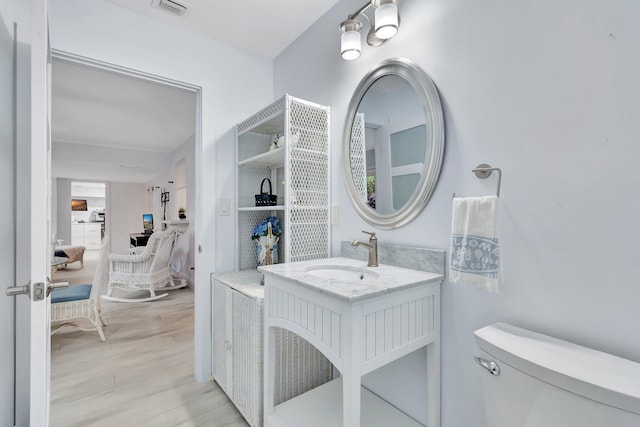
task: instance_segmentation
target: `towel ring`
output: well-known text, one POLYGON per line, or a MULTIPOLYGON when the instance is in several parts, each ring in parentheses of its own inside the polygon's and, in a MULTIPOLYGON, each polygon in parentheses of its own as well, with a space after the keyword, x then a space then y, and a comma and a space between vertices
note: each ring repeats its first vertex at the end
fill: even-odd
POLYGON ((498 171, 498 178, 496 196, 499 197, 500 193, 501 183, 501 179, 502 173, 500 168, 494 168, 487 164, 479 164, 476 168, 472 170, 478 178, 484 179, 488 177, 492 174, 492 171, 498 171))
MULTIPOLYGON (((498 197, 500 196, 501 182, 502 172, 500 168, 494 168, 487 164, 479 164, 476 168, 472 170, 479 179, 485 179, 491 175, 493 171, 498 171, 498 176, 496 196, 498 197)), ((457 196, 453 192, 453 197, 457 196)))

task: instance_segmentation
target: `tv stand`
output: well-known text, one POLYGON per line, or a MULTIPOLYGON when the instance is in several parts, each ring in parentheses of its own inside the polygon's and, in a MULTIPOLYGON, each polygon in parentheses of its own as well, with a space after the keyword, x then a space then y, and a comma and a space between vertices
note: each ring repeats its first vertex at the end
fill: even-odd
POLYGON ((130 247, 135 247, 146 246, 149 238, 150 237, 152 233, 131 233, 130 236, 130 247))

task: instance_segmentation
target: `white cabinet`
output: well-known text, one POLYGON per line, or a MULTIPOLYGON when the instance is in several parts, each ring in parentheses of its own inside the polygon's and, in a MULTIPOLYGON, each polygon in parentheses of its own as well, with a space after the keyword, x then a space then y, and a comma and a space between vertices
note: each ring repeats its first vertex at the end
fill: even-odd
POLYGON ((100 249, 101 243, 101 223, 72 223, 72 240, 71 244, 75 246, 84 246, 88 249, 100 249))
POLYGON ((288 262, 329 257, 330 248, 329 187, 329 136, 330 108, 286 95, 236 126, 237 172, 237 270, 254 269, 257 265, 256 243, 251 238, 254 227, 269 216, 277 216, 281 221, 283 232, 279 244, 279 262, 288 262), (255 195, 260 193, 261 181, 270 178, 277 201, 277 206, 255 207, 255 195), (279 141, 280 147, 270 150, 274 141, 279 141))
MULTIPOLYGON (((212 347, 213 363, 212 369, 214 378, 232 401, 251 426, 258 427, 263 426, 263 330, 264 286, 254 284, 260 280, 260 274, 255 270, 248 270, 243 272, 212 275, 213 343, 212 347)), ((328 360, 311 345, 296 335, 288 331, 278 329, 276 333, 277 349, 275 400, 280 403, 292 398, 331 380, 332 368, 328 360)))

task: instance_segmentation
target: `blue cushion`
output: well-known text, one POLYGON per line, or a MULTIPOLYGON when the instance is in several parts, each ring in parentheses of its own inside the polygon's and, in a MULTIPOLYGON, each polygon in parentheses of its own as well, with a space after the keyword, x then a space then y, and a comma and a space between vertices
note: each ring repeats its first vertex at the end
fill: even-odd
POLYGON ((51 292, 51 303, 56 303, 65 302, 88 299, 90 296, 92 285, 90 284, 86 284, 82 285, 72 285, 65 289, 56 289, 51 292))
POLYGON ((54 255, 56 257, 67 257, 67 255, 64 251, 60 250, 55 250, 54 255))

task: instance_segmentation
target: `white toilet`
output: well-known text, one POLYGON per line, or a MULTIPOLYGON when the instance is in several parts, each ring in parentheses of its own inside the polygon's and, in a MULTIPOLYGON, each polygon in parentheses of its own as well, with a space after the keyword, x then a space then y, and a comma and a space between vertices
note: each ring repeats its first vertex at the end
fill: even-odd
POLYGON ((480 351, 477 360, 481 379, 487 427, 640 427, 640 364, 605 353, 503 323, 496 323, 473 332, 480 351))

